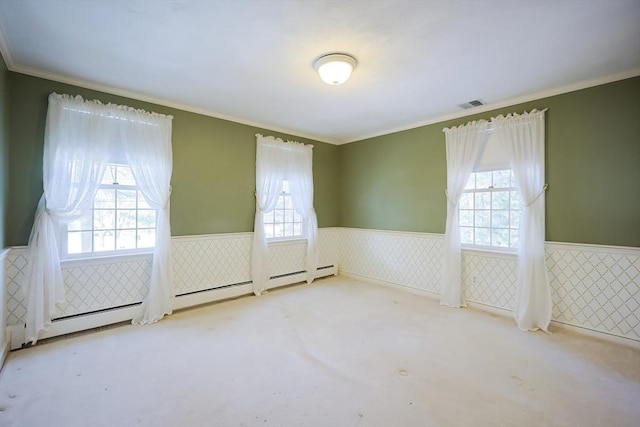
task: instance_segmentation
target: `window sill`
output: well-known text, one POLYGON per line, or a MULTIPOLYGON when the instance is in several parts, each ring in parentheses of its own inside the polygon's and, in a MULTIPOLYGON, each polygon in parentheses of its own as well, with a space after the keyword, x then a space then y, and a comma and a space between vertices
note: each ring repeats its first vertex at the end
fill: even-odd
POLYGON ((109 264, 125 262, 143 259, 151 259, 153 255, 153 248, 149 251, 121 254, 112 254, 101 256, 92 256, 84 257, 80 256, 71 258, 63 259, 60 262, 61 267, 73 267, 90 265, 109 264))
POLYGON ((483 255, 492 255, 507 258, 518 258, 518 253, 517 249, 503 249, 495 247, 487 247, 468 245, 462 245, 462 251, 465 252, 475 253, 483 255))
POLYGON ((270 246, 277 246, 293 244, 304 244, 308 243, 306 238, 299 238, 295 237, 297 238, 277 238, 267 239, 267 245, 270 246))

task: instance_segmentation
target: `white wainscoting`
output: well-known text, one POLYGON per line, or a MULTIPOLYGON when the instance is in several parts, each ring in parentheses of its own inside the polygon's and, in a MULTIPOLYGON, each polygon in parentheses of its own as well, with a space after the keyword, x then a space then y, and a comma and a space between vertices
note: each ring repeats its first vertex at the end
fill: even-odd
MULTIPOLYGON (((640 342, 640 248, 630 248, 547 242, 546 247, 547 261, 553 301, 553 320, 559 323, 640 342)), ((444 240, 442 234, 414 233, 344 228, 325 228, 319 230, 319 266, 335 266, 320 270, 318 276, 336 274, 338 265, 342 273, 407 287, 437 296, 440 292, 440 279, 444 240)), ((145 293, 150 269, 150 255, 129 259, 66 263, 63 270, 67 291, 67 302, 60 308, 59 320, 54 322, 48 336, 79 330, 77 324, 93 327, 130 319, 145 293), (83 314, 99 311, 90 317, 83 314)), ((250 256, 252 233, 173 237, 172 242, 172 261, 176 309, 251 293, 250 276, 250 256)), ((469 302, 501 310, 513 310, 518 258, 514 255, 464 250, 462 271, 466 297, 469 302)), ((270 246, 272 279, 267 288, 304 281, 305 245, 303 241, 276 242, 270 246)), ((25 248, 13 248, 5 255, 6 325, 15 327, 24 323, 25 310, 20 288, 28 262, 25 248)))
MULTIPOLYGON (((60 306, 51 327, 42 337, 45 338, 123 321, 130 320, 147 291, 151 268, 151 254, 144 254, 131 257, 118 257, 87 260, 67 261, 63 263, 62 271, 66 289, 66 302, 60 306)), ((182 308, 251 293, 250 265, 252 233, 225 234, 173 237, 172 242, 172 267, 175 298, 174 309, 182 308)), ((27 248, 17 247, 8 251, 5 268, 7 311, 5 320, 12 333, 11 349, 22 346, 24 322, 26 310, 21 288, 26 276, 28 261, 27 248)), ((304 280, 306 241, 283 241, 270 245, 271 279, 267 289, 299 282, 304 280)), ((326 228, 319 230, 318 243, 319 270, 315 277, 337 274, 340 237, 340 229, 326 228)))
MULTIPOLYGON (((640 342, 640 248, 633 248, 547 242, 546 247, 547 262, 553 302, 553 318, 555 322, 640 342)), ((342 238, 339 272, 434 293, 440 293, 440 279, 444 240, 442 234, 412 233, 346 228, 342 230, 342 238)), ((517 273, 517 255, 463 250, 462 280, 467 301, 499 309, 512 311, 515 297, 515 284, 517 273)))

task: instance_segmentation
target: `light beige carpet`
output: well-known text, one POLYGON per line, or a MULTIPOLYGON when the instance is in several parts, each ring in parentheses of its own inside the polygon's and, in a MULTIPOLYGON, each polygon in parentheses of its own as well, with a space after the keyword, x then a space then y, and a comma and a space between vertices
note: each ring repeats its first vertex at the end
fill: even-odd
POLYGON ((337 277, 269 292, 261 297, 247 297, 177 313, 154 325, 141 327, 128 325, 57 341, 11 353, 0 377, 0 424, 4 426, 282 426, 640 426, 640 351, 558 329, 553 335, 519 332, 512 320, 471 309, 452 309, 439 306, 436 300, 395 289, 337 277))

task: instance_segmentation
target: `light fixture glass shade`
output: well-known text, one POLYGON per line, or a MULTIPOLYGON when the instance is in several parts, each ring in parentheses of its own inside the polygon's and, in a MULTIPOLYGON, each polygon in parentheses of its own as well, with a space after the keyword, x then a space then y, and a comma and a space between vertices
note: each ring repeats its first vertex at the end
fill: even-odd
POLYGON ((348 80, 353 70, 355 69, 357 62, 352 56, 345 54, 336 53, 325 55, 317 59, 314 63, 314 68, 319 74, 321 79, 326 83, 332 85, 338 85, 343 83, 348 80))

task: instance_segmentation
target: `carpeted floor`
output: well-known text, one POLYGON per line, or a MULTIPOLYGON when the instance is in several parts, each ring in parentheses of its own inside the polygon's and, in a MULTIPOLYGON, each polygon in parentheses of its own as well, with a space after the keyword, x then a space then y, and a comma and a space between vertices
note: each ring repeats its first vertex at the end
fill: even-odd
POLYGON ((520 332, 511 319, 471 309, 456 310, 439 306, 436 300, 399 290, 338 277, 272 291, 260 297, 247 297, 180 312, 154 325, 141 327, 127 325, 56 341, 11 353, 0 375, 0 426, 29 426, 321 426, 640 426, 640 351, 562 330, 551 335, 520 332))

